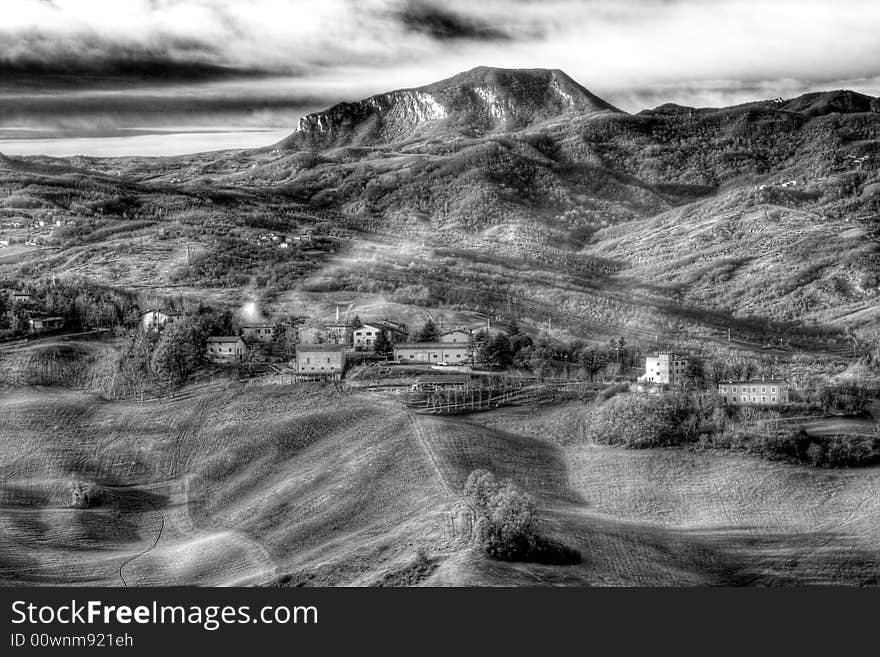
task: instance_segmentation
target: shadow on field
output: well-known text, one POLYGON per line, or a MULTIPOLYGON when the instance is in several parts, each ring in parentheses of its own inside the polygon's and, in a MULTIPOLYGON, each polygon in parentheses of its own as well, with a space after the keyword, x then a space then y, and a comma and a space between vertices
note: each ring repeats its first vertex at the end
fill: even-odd
POLYGON ((715 576, 719 585, 789 586, 840 584, 877 586, 880 572, 880 553, 858 546, 853 537, 845 533, 825 530, 812 532, 767 534, 750 527, 723 527, 711 531, 683 532, 697 544, 703 546, 708 554, 714 554, 718 568, 708 571, 715 576))
POLYGON ((563 508, 549 512, 543 527, 550 536, 580 551, 584 562, 575 566, 549 567, 533 564, 518 564, 515 571, 500 563, 487 560, 477 566, 482 576, 522 585, 537 583, 571 585, 593 584, 619 586, 798 586, 823 585, 877 586, 880 582, 880 552, 866 549, 847 533, 831 531, 768 534, 766 529, 741 526, 720 527, 709 530, 695 530, 667 528, 586 515, 581 511, 563 508))
POLYGON ((171 503, 167 496, 136 486, 129 485, 111 469, 99 462, 101 457, 76 448, 55 449, 50 456, 56 467, 56 478, 29 486, 24 483, 0 486, 0 583, 58 583, 88 580, 90 553, 96 554, 147 541, 156 535, 156 523, 164 524, 164 510, 171 503), (71 566, 68 573, 55 572, 58 566, 45 566, 41 564, 57 564, 60 559, 71 566), (87 498, 78 494, 78 489, 88 491, 87 498))

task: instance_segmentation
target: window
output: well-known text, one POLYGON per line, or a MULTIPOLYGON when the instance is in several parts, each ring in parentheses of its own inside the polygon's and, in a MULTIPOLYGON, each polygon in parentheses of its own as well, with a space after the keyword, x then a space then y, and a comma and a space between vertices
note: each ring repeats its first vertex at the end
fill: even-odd
POLYGON ((742 397, 742 401, 745 402, 749 401, 748 400, 747 396, 743 395, 742 397))
POLYGON ((771 396, 771 401, 775 403, 776 401, 776 396, 771 396))
POLYGON ((761 396, 761 402, 764 403, 766 402, 766 396, 761 396))
POLYGON ((776 387, 771 387, 771 393, 775 393, 776 391, 776 387))
POLYGON ((754 396, 752 396, 751 399, 752 402, 755 402, 756 401, 756 397, 754 396))
POLYGON ((761 390, 762 393, 766 393, 766 388, 764 387, 762 387, 761 390))

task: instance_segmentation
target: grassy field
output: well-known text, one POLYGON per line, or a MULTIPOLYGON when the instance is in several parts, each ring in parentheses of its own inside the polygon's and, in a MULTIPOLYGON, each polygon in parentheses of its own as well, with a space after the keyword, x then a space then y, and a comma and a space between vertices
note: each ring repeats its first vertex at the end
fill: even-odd
POLYGON ((241 390, 221 384, 183 391, 174 399, 144 404, 104 401, 94 394, 58 388, 10 387, 0 390, 0 473, 0 578, 4 583, 141 585, 198 584, 370 585, 383 584, 472 585, 558 584, 621 585, 877 583, 880 470, 833 471, 770 463, 745 456, 677 450, 628 451, 579 441, 577 425, 586 407, 576 402, 539 409, 503 409, 486 414, 449 418, 413 415, 398 406, 364 395, 343 395, 336 387, 284 386, 241 390), (582 552, 583 563, 572 566, 496 562, 479 555, 473 544, 473 516, 461 491, 466 476, 476 468, 488 469, 534 495, 542 511, 542 532, 582 552), (71 482, 88 482, 102 490, 101 502, 87 509, 71 507, 71 482), (417 552, 428 555, 427 566, 417 566, 417 552))

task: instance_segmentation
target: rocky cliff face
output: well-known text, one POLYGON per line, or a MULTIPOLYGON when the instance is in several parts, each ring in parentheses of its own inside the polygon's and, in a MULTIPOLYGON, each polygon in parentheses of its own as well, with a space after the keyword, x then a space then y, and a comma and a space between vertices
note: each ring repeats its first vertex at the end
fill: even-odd
POLYGON ((496 131, 512 131, 570 113, 619 112, 616 108, 591 93, 560 71, 543 69, 515 70, 481 67, 424 87, 400 90, 378 95, 353 103, 341 103, 327 110, 302 117, 294 134, 281 144, 288 148, 324 148, 346 145, 358 146, 392 142, 451 131, 480 135, 496 131))

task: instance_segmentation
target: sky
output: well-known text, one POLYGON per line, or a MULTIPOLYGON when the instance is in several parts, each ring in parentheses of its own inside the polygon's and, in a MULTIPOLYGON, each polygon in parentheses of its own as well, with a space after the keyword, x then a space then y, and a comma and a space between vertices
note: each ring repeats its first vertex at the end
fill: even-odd
POLYGON ((561 68, 584 86, 620 108, 633 112, 670 102, 695 106, 720 106, 762 98, 791 97, 810 91, 845 88, 880 96, 880 2, 872 0, 446 0, 3 0, 0 28, 0 151, 101 154, 172 154, 205 147, 247 147, 271 143, 294 128, 300 115, 337 103, 397 88, 427 84, 477 66, 561 68))

